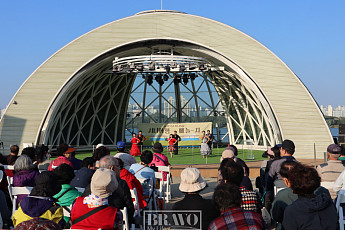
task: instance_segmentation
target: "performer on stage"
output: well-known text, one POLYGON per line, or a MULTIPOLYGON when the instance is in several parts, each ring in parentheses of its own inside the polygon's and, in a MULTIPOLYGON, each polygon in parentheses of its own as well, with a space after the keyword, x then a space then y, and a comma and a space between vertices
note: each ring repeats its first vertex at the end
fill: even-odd
POLYGON ((173 153, 175 149, 174 145, 175 145, 177 141, 174 137, 173 139, 173 134, 170 134, 170 136, 168 140, 169 144, 169 152, 171 156, 172 157, 173 157, 173 153))
POLYGON ((133 138, 131 140, 132 146, 131 151, 131 155, 133 156, 137 156, 141 155, 141 152, 138 146, 138 144, 140 141, 136 136, 135 132, 134 134, 133 132, 133 138))
POLYGON ((205 131, 202 131, 202 135, 201 139, 202 141, 200 150, 201 154, 203 157, 204 159, 205 157, 205 156, 210 154, 211 151, 208 144, 206 143, 210 140, 209 138, 205 133, 205 131))
POLYGON ((177 140, 174 145, 174 149, 175 148, 173 152, 175 154, 173 155, 178 155, 178 142, 181 141, 181 137, 177 134, 177 131, 174 131, 174 133, 173 138, 177 140))
POLYGON ((138 146, 141 152, 143 151, 143 143, 146 139, 144 135, 142 135, 142 131, 139 131, 138 134, 137 138, 141 141, 138 143, 138 146))
POLYGON ((206 136, 208 136, 209 140, 207 143, 210 149, 210 155, 212 155, 213 140, 214 138, 213 134, 210 133, 210 130, 207 130, 207 132, 206 136))

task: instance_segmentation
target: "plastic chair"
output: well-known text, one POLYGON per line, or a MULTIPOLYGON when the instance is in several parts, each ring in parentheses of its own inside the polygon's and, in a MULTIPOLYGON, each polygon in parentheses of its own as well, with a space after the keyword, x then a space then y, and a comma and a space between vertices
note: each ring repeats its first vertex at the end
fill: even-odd
POLYGON ((128 218, 127 207, 123 207, 125 208, 120 210, 122 212, 123 220, 122 227, 123 225, 122 229, 125 230, 129 230, 129 225, 128 218))
POLYGON ((76 189, 80 192, 83 193, 85 190, 85 188, 77 187, 74 188, 76 189))
POLYGON ((134 216, 140 215, 141 210, 140 209, 138 201, 138 197, 136 188, 134 188, 130 190, 132 199, 133 199, 133 203, 135 210, 134 216))
POLYGON ((274 196, 276 196, 278 192, 286 188, 279 188, 275 186, 274 187, 274 196))
POLYGON ((14 170, 14 166, 12 165, 1 165, 3 166, 5 170, 14 170))
POLYGON ((164 182, 164 186, 166 187, 164 192, 165 196, 166 203, 167 201, 168 203, 170 198, 171 200, 171 182, 170 184, 171 178, 170 169, 170 165, 168 166, 157 166, 159 171, 164 172, 168 173, 167 174, 166 182, 165 180, 164 182))
POLYGON ((340 190, 337 196, 336 207, 336 208, 338 212, 339 220, 340 230, 344 230, 344 219, 343 206, 342 208, 341 204, 345 203, 345 190, 340 190))
POLYGON ((9 187, 9 193, 11 194, 12 202, 12 217, 13 215, 17 209, 17 196, 20 195, 28 195, 30 194, 33 187, 13 187, 11 184, 9 187))
POLYGON ((325 187, 326 188, 331 191, 333 188, 334 182, 327 181, 323 181, 322 183, 321 181, 321 186, 325 187))

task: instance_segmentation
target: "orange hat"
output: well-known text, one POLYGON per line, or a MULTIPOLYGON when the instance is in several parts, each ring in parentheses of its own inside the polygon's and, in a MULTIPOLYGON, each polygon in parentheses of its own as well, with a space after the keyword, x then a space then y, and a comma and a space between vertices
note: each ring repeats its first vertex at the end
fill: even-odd
POLYGON ((66 152, 67 153, 71 153, 76 151, 76 149, 75 148, 71 148, 71 147, 67 149, 66 152))

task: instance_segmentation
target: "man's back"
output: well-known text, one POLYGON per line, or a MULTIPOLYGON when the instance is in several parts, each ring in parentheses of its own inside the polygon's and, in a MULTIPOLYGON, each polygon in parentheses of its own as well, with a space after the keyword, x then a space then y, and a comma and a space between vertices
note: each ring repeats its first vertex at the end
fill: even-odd
POLYGON ((321 181, 330 181, 334 182, 345 168, 341 161, 339 160, 329 160, 327 163, 321 164, 317 166, 317 170, 321 179, 321 181))

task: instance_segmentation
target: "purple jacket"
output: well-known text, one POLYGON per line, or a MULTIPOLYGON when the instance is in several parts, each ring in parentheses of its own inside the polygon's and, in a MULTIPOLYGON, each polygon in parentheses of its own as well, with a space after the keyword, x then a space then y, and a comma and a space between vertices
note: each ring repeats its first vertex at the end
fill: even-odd
MULTIPOLYGON (((23 171, 16 172, 13 177, 13 186, 16 187, 27 187, 25 186, 34 187, 35 185, 35 180, 36 178, 39 174, 39 172, 35 170, 21 170, 23 171)), ((18 195, 17 200, 17 204, 19 204, 23 197, 25 197, 28 195, 18 195)))

